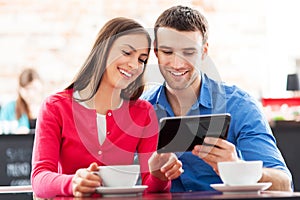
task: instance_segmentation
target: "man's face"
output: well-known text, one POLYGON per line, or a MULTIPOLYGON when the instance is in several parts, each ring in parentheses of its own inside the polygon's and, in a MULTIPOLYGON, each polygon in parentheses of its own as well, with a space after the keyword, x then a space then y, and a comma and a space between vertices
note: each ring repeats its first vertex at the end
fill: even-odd
POLYGON ((204 57, 203 55, 207 52, 207 43, 203 47, 202 40, 202 36, 200 31, 178 31, 174 29, 170 28, 159 28, 157 31, 157 36, 156 41, 157 49, 155 53, 158 59, 159 66, 161 73, 166 81, 168 87, 175 90, 181 90, 189 87, 198 80, 200 79, 199 72, 200 66, 204 57))

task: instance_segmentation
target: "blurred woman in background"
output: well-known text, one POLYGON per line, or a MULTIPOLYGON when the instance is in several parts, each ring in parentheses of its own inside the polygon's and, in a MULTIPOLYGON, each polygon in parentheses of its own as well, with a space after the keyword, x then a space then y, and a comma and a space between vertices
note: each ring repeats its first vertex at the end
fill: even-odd
POLYGON ((2 107, 0 115, 0 119, 2 128, 2 132, 6 134, 10 133, 21 134, 25 134, 31 132, 29 131, 35 129, 35 125, 37 113, 39 109, 40 104, 43 98, 42 91, 43 86, 39 74, 34 69, 30 68, 25 68, 19 76, 18 85, 18 94, 17 99, 9 102, 2 107))

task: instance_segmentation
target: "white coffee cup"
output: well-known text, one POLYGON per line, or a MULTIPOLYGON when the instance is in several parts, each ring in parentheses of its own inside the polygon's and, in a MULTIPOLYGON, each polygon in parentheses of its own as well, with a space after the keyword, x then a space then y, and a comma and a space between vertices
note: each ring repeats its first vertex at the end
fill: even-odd
POLYGON ((261 177, 262 175, 263 162, 261 161, 236 161, 232 162, 219 162, 218 165, 218 170, 221 178, 224 184, 233 186, 240 185, 249 185, 256 184, 261 177))
POLYGON ((102 182, 103 186, 108 187, 131 187, 135 186, 136 183, 139 176, 140 170, 140 166, 138 165, 112 165, 110 166, 100 166, 99 168, 98 175, 102 178, 102 182))

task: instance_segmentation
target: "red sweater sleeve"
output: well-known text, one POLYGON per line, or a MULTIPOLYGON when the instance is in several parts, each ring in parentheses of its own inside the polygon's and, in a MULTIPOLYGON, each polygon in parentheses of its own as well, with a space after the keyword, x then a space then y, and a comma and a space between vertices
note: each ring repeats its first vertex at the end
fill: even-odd
POLYGON ((69 196, 72 195, 72 186, 71 182, 73 175, 69 175, 63 174, 58 173, 59 166, 58 165, 59 161, 59 157, 61 142, 61 128, 62 130, 61 124, 60 113, 56 110, 55 106, 55 102, 51 101, 49 98, 42 106, 40 112, 37 122, 35 138, 33 150, 32 163, 32 171, 31 178, 33 190, 37 197, 45 198, 53 197, 57 195, 69 196))
POLYGON ((139 143, 138 148, 138 154, 141 168, 142 178, 142 184, 144 185, 148 185, 146 192, 169 192, 170 190, 171 185, 171 181, 163 181, 151 175, 149 171, 148 161, 152 154, 152 153, 156 151, 158 139, 158 122, 155 111, 154 110, 151 104, 147 113, 148 113, 148 119, 144 126, 144 128, 143 135, 139 143))

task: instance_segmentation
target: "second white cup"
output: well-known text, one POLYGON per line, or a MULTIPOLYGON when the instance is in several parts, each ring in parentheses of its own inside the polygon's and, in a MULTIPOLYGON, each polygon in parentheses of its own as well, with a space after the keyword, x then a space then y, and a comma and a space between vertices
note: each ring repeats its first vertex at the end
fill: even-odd
POLYGON ((230 185, 234 186, 241 185, 250 185, 255 184, 258 182, 262 175, 263 162, 261 161, 236 161, 234 162, 219 162, 218 164, 218 168, 220 176, 225 185, 230 185))

